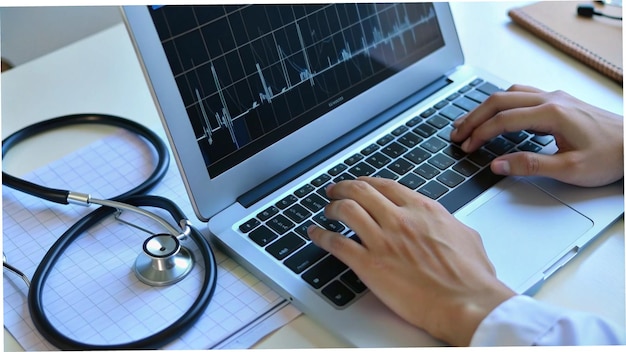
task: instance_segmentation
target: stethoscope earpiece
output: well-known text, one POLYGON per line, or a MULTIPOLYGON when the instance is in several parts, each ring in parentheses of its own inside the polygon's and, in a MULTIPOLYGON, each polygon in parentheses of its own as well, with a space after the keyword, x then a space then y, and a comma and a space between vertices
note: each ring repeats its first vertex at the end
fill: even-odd
POLYGON ((153 286, 165 286, 177 283, 185 277, 191 270, 194 264, 193 255, 188 249, 181 245, 179 240, 175 236, 168 234, 156 234, 146 239, 143 246, 143 252, 138 255, 134 265, 134 272, 138 279, 144 283, 153 286))

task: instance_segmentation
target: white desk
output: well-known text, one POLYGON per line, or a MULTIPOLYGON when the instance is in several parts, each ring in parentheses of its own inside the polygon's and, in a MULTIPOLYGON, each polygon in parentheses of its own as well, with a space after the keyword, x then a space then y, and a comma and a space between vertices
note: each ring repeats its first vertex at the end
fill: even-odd
MULTIPOLYGON (((59 115, 82 112, 100 112, 129 117, 162 132, 157 113, 124 27, 119 25, 2 74, 2 138, 17 129, 34 122, 59 115)), ((514 2, 482 3, 452 3, 453 10, 467 62, 487 70, 511 82, 533 85, 546 90, 562 89, 588 102, 623 115, 623 89, 618 85, 510 23, 506 13, 509 8, 523 4, 514 2)), ((620 219, 564 268, 555 274, 536 295, 538 299, 566 307, 595 313, 625 327, 624 221, 620 219)), ((15 150, 3 161, 6 169, 16 174, 23 174, 41 166, 108 133, 107 129, 89 130, 82 128, 75 132, 63 132, 63 143, 59 143, 60 134, 51 133, 15 150)), ((344 343, 303 315, 256 344, 260 348, 347 347, 344 343)), ((5 330, 5 350, 17 350, 21 349, 5 330)))

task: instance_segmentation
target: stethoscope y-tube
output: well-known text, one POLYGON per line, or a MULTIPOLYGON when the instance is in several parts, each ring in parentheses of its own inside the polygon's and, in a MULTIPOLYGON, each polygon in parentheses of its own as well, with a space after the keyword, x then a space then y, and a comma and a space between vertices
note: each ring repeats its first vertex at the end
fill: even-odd
MULTIPOLYGON (((2 176, 4 185, 39 198, 62 204, 80 204, 84 205, 97 204, 102 205, 79 220, 60 236, 44 256, 32 277, 28 291, 28 307, 34 325, 44 338, 60 349, 83 350, 116 349, 155 349, 161 347, 177 338, 197 321, 208 305, 216 288, 217 268, 215 256, 206 238, 192 226, 179 207, 169 200, 162 197, 146 195, 166 174, 169 164, 169 155, 167 147, 154 132, 135 122, 111 115, 95 114, 79 114, 59 117, 34 124, 12 134, 3 141, 2 150, 3 158, 13 146, 26 139, 47 131, 71 125, 90 124, 108 125, 125 129, 142 137, 153 146, 158 156, 155 169, 146 180, 134 188, 110 199, 93 199, 87 194, 50 188, 17 178, 3 171, 2 176), (77 341, 66 336, 53 326, 45 314, 42 297, 44 285, 55 264, 71 243, 87 230, 107 217, 122 210, 128 210, 155 220, 167 230, 168 234, 154 235, 171 239, 176 245, 171 254, 176 255, 185 248, 179 245, 179 240, 189 236, 197 245, 205 266, 203 283, 196 299, 187 312, 169 326, 147 337, 132 342, 108 345, 95 345, 77 341), (161 217, 140 208, 144 206, 156 207, 166 210, 179 225, 182 230, 177 230, 161 217)), ((157 253, 148 252, 144 255, 152 257, 159 266, 167 266, 167 262, 157 253)), ((148 239, 144 244, 144 251, 148 247, 153 239, 148 239)), ((143 279, 145 283, 154 284, 150 279, 143 279)), ((182 277, 167 283, 178 282, 182 277)))

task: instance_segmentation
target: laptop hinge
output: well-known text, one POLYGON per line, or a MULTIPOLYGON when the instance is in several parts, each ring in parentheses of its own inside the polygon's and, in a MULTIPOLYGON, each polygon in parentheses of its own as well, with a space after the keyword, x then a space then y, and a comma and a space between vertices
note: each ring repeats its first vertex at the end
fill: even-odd
POLYGON ((298 177, 317 165, 346 148, 361 138, 413 106, 430 96, 434 93, 451 83, 447 77, 443 76, 423 88, 412 95, 391 107, 385 111, 355 128, 341 137, 319 149, 292 166, 238 197, 237 201, 243 206, 247 208, 251 206, 280 187, 298 177))

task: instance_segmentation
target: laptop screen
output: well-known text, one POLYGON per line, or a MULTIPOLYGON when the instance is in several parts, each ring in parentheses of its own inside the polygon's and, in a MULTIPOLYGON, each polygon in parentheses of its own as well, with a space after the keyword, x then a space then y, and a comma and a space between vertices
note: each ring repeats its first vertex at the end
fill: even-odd
POLYGON ((182 98, 199 147, 210 175, 215 177, 289 134, 393 75, 443 46, 444 42, 432 3, 380 4, 346 4, 260 5, 150 6, 149 10, 182 98))

